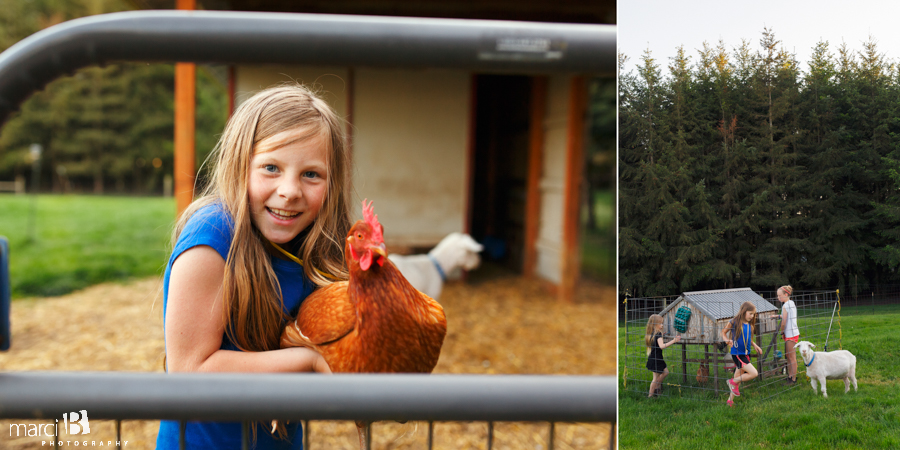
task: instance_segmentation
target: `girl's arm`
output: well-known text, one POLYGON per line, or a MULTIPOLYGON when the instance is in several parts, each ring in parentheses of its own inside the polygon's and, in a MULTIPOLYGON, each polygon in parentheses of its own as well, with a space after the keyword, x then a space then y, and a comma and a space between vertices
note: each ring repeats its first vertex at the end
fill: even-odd
POLYGON ((733 345, 733 341, 727 337, 727 333, 731 330, 732 324, 730 320, 723 329, 721 333, 721 337, 722 337, 724 342, 726 342, 729 346, 733 345))
POLYGON ((177 258, 172 267, 169 283, 165 328, 167 367, 169 372, 331 372, 321 355, 307 348, 292 348, 261 352, 241 352, 220 349, 225 326, 223 292, 225 262, 219 253, 209 246, 197 246, 186 251, 177 258))
POLYGON ((661 337, 657 339, 657 343, 661 349, 664 349, 680 341, 681 340, 681 336, 676 336, 676 337, 667 343, 664 343, 664 341, 662 337, 661 337))
POLYGON ((781 317, 781 322, 779 332, 783 333, 785 331, 788 317, 788 313, 787 308, 783 307, 781 317))

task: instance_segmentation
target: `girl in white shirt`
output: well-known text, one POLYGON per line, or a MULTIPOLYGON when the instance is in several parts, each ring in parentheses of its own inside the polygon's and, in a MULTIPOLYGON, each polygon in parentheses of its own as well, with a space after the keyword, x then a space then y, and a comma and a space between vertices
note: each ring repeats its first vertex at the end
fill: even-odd
POLYGON ((797 323, 797 310, 794 302, 790 299, 793 289, 790 285, 786 285, 779 288, 777 292, 778 298, 783 305, 781 317, 781 330, 785 344, 785 353, 788 363, 788 379, 786 383, 791 385, 796 383, 797 366, 796 355, 794 347, 799 341, 799 329, 797 323))

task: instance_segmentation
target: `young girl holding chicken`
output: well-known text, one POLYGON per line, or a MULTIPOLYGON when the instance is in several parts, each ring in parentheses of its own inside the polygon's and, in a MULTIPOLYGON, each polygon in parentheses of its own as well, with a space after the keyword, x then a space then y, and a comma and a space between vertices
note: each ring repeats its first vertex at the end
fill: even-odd
POLYGON ((752 340, 752 331, 756 321, 756 308, 752 302, 747 301, 742 304, 737 315, 727 323, 722 332, 722 338, 731 348, 731 355, 736 367, 733 379, 727 380, 731 393, 727 401, 728 406, 734 407, 733 399, 740 395, 739 386, 742 382, 752 380, 758 376, 758 370, 750 363, 750 344, 754 347, 758 353, 762 353, 762 349, 752 340))
POLYGON ((667 366, 663 358, 662 349, 666 348, 680 341, 682 336, 677 336, 668 342, 664 341, 662 332, 663 328, 663 319, 660 315, 654 314, 649 318, 645 333, 645 344, 647 347, 648 360, 646 365, 647 369, 651 371, 653 375, 648 395, 648 399, 659 395, 662 383, 669 373, 667 366))
MULTIPOLYGON (((302 86, 287 86, 264 90, 243 103, 230 119, 216 148, 212 179, 203 195, 189 206, 178 220, 173 235, 174 248, 165 271, 163 308, 165 329, 167 372, 331 372, 321 355, 304 347, 280 349, 280 336, 285 323, 296 314, 302 301, 317 287, 348 277, 343 264, 343 241, 350 228, 348 162, 341 121, 324 101, 302 86), (284 255, 284 251, 300 258, 302 265, 284 255)), ((241 447, 241 423, 187 422, 185 433, 188 448, 224 449, 241 447)), ((260 426, 254 431, 256 449, 302 448, 302 431, 296 423, 287 425, 287 435, 275 436, 260 426)), ((156 448, 178 448, 179 428, 178 422, 162 421, 156 448)))

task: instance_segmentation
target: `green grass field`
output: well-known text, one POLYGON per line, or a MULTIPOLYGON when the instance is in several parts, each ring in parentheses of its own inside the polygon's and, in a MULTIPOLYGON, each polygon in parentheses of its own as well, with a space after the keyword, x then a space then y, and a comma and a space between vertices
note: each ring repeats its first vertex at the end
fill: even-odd
POLYGON ((13 297, 61 295, 100 282, 161 274, 166 262, 175 210, 174 200, 170 198, 61 195, 41 195, 37 197, 36 206, 34 241, 28 229, 32 200, 30 196, 0 194, 0 234, 10 240, 10 274, 13 297))
POLYGON ((616 282, 616 244, 614 230, 616 223, 616 195, 614 191, 595 192, 594 200, 597 229, 586 229, 582 234, 582 271, 585 276, 612 283, 616 282))
MULTIPOLYGON (((849 449, 900 448, 900 395, 896 392, 900 384, 896 363, 900 360, 897 344, 900 339, 900 305, 877 306, 878 314, 853 315, 849 310, 842 314, 840 337, 843 349, 850 350, 857 358, 858 392, 843 393, 843 380, 827 381, 829 399, 814 394, 803 372, 798 375, 798 386, 772 398, 748 385, 732 410, 725 405, 725 394, 716 402, 703 401, 679 396, 672 388, 667 391, 671 396, 649 399, 643 394, 623 390, 622 368, 625 351, 625 330, 619 329, 619 389, 620 444, 623 449, 791 448, 804 449, 849 449)), ((833 339, 830 349, 837 349, 837 341, 833 339)), ((802 358, 798 356, 799 369, 803 369, 802 358)))

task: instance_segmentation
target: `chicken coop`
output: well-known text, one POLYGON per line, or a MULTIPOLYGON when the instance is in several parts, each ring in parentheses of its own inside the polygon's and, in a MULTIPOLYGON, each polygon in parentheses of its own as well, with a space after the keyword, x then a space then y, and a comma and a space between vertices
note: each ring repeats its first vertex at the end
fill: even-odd
POLYGON ((645 367, 646 359, 645 331, 648 319, 653 313, 662 316, 664 340, 668 342, 676 336, 681 336, 681 341, 663 351, 670 374, 664 383, 670 389, 675 388, 681 394, 713 399, 719 394, 729 392, 725 381, 733 376, 734 367, 729 348, 722 339, 721 332, 738 312, 742 303, 749 301, 756 306, 758 315, 753 334, 754 341, 763 351, 750 357, 760 373, 757 384, 769 385, 783 378, 786 361, 779 347, 780 313, 774 303, 748 288, 731 289, 689 292, 674 296, 628 300, 626 340, 626 384, 631 383, 639 392, 642 386, 649 387, 650 373, 645 367))
POLYGON ((767 369, 771 372, 779 369, 783 360, 776 361, 768 356, 773 353, 780 324, 778 309, 749 288, 707 291, 686 292, 666 307, 659 313, 664 319, 664 333, 669 336, 681 335, 682 340, 678 345, 681 350, 682 377, 687 383, 687 363, 692 362, 700 364, 698 371, 702 373, 711 369, 717 374, 720 366, 729 371, 733 370, 732 361, 721 336, 722 331, 738 312, 742 304, 748 301, 754 304, 757 310, 757 319, 753 334, 756 343, 764 350, 764 354, 757 356, 756 366, 761 372, 761 377, 767 369), (688 346, 703 346, 702 352, 688 350, 688 346), (688 354, 702 353, 701 358, 688 358, 688 354), (764 362, 770 367, 764 369, 764 362))

